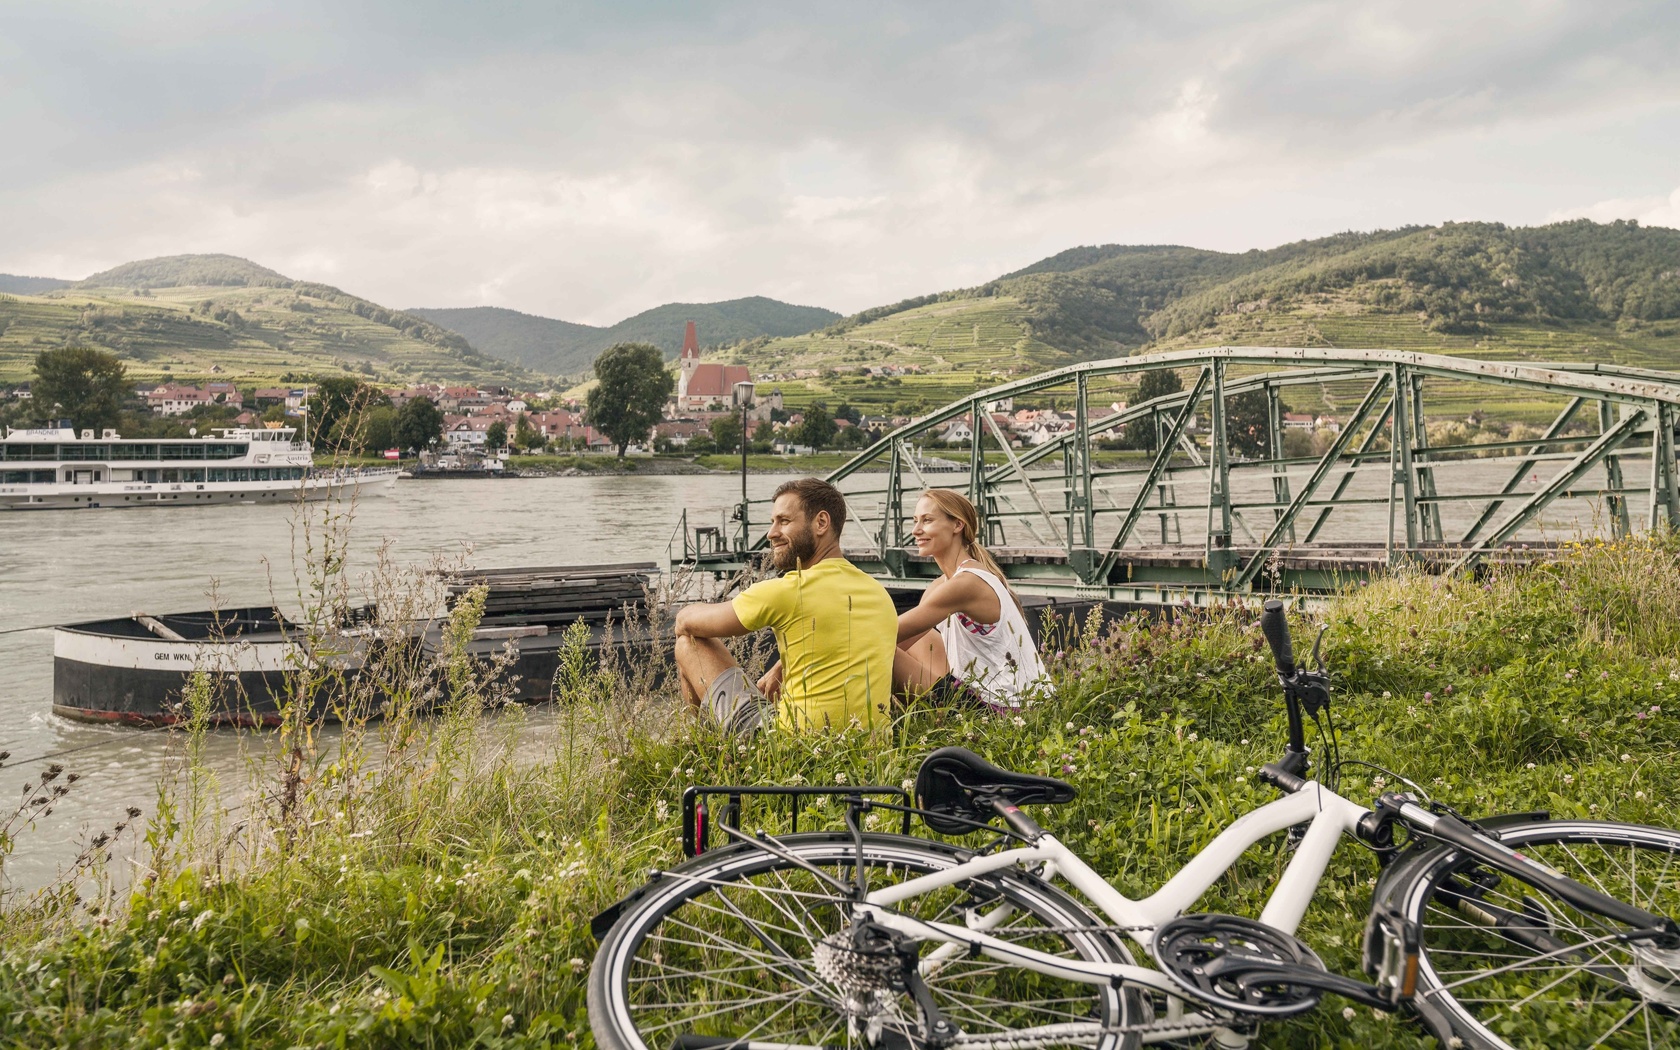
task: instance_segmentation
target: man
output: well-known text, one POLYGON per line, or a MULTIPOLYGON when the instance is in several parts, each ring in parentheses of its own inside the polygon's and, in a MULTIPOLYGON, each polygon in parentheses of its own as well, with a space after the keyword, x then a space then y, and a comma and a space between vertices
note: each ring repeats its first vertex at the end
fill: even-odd
POLYGON ((776 490, 768 536, 774 567, 785 575, 753 585, 730 602, 686 605, 677 615, 675 655, 683 697, 693 706, 704 706, 737 733, 757 727, 764 704, 776 703, 782 724, 794 728, 844 727, 853 718, 865 726, 884 723, 891 694, 897 627, 896 607, 882 586, 841 556, 840 537, 846 516, 844 497, 835 487, 812 477, 784 483, 776 490), (753 687, 720 639, 744 635, 766 627, 773 630, 781 659, 753 687))

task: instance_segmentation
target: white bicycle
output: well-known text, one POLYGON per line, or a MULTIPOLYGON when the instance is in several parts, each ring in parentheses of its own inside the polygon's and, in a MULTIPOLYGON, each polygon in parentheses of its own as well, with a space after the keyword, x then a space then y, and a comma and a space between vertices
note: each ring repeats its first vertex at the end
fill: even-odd
POLYGON ((1483 1047, 1680 1046, 1680 833, 1654 827, 1548 819, 1537 813, 1474 822, 1412 794, 1388 793, 1368 807, 1308 778, 1302 715, 1315 718, 1329 706, 1328 676, 1295 666, 1282 606, 1272 601, 1261 616, 1285 690, 1290 739, 1282 758, 1260 773, 1285 796, 1239 818, 1151 896, 1129 900, 1019 808, 1070 800, 1074 789, 1059 780, 1003 770, 961 747, 936 750, 920 766, 913 807, 876 800, 893 788, 694 788, 685 797, 690 861, 662 873, 596 920, 601 943, 590 976, 587 1007, 597 1043, 606 1050, 831 1050, 841 1047, 1019 1050, 1053 1047, 1131 1048, 1144 1043, 1206 1039, 1222 1047, 1245 1047, 1263 1021, 1313 1010, 1325 993, 1387 1010, 1409 1009, 1443 1044, 1483 1047), (1383 865, 1364 935, 1365 980, 1331 973, 1296 932, 1334 851, 1346 835, 1373 849, 1383 865), (1258 918, 1188 911, 1251 845, 1287 830, 1294 841, 1293 855, 1258 918), (795 795, 822 793, 844 795, 849 833, 774 835, 738 831, 741 795, 795 795), (911 836, 864 833, 860 815, 875 808, 916 815, 941 835, 990 829, 995 841, 976 851, 911 836), (717 829, 734 841, 704 853, 711 821, 704 798, 731 796, 717 829))

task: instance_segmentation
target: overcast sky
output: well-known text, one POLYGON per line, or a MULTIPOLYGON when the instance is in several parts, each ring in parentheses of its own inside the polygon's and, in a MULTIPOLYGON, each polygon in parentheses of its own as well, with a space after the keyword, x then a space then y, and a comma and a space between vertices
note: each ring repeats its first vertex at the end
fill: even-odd
POLYGON ((0 0, 0 272, 76 278, 130 259, 188 252, 227 252, 396 307, 494 305, 602 325, 657 304, 761 295, 848 312, 928 291, 972 285, 1078 243, 1167 243, 1240 251, 1345 230, 1479 218, 1526 225, 1581 215, 1680 226, 1680 3, 1339 1, 1334 2, 844 3, 491 3, 148 0, 144 3, 0 0))

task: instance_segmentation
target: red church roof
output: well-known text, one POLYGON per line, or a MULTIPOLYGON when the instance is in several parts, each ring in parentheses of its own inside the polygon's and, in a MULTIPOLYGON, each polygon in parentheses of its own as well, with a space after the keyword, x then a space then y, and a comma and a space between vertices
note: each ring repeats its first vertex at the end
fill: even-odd
POLYGON ((714 363, 703 363, 696 366, 685 390, 685 396, 692 398, 698 397, 728 399, 732 395, 734 384, 751 380, 750 368, 743 366, 727 366, 714 363))

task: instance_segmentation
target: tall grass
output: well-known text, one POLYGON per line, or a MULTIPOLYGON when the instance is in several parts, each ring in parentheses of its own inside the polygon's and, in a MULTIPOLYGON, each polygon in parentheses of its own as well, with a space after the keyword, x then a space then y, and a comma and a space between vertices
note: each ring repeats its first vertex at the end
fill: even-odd
MULTIPOLYGON (((1149 892, 1236 815, 1273 797, 1253 773, 1279 753, 1285 728, 1268 658, 1249 614, 1241 610, 1081 623, 1046 652, 1055 693, 1013 719, 913 706, 886 727, 731 739, 689 714, 672 692, 666 656, 644 641, 630 657, 600 660, 577 632, 567 638, 556 683, 558 715, 545 730, 500 702, 505 668, 471 659, 464 648, 482 605, 469 599, 453 610, 438 663, 381 663, 382 726, 351 729, 338 751, 323 752, 303 711, 286 744, 298 756, 268 770, 263 805, 240 826, 203 833, 217 816, 174 794, 173 825, 154 844, 153 872, 111 916, 59 898, 8 914, 0 940, 0 1037, 7 1045, 540 1046, 590 1044, 583 1003, 590 917, 678 855, 678 795, 689 783, 905 783, 932 747, 960 742, 1011 768, 1062 776, 1080 789, 1076 801, 1035 814, 1132 895, 1149 892), (232 834, 244 848, 212 854, 232 834)), ((1545 808, 1559 814, 1672 824, 1679 797, 1680 573, 1675 544, 1638 542, 1575 548, 1555 563, 1474 578, 1398 575, 1349 592, 1324 617, 1344 754, 1395 769, 1470 815, 1545 808)), ((1357 973, 1360 926, 1377 866, 1357 845, 1338 853, 1302 931, 1334 970, 1357 973)), ((1332 1007, 1263 1029, 1265 1046, 1418 1045, 1424 1038, 1403 1019, 1332 1007)), ((1209 891, 1202 908, 1255 915, 1289 856, 1275 841, 1255 848, 1209 891)), ((371 700, 325 672, 311 686, 348 712, 371 700)), ((1350 768, 1341 785, 1353 797, 1380 790, 1373 771, 1350 768)), ((786 815, 767 805, 745 814, 748 827, 786 828, 786 815)), ((656 601, 637 638, 667 635, 666 610, 656 601)), ((834 805, 807 809, 801 825, 840 826, 834 805)), ((380 586, 401 590, 391 569, 380 586)))

